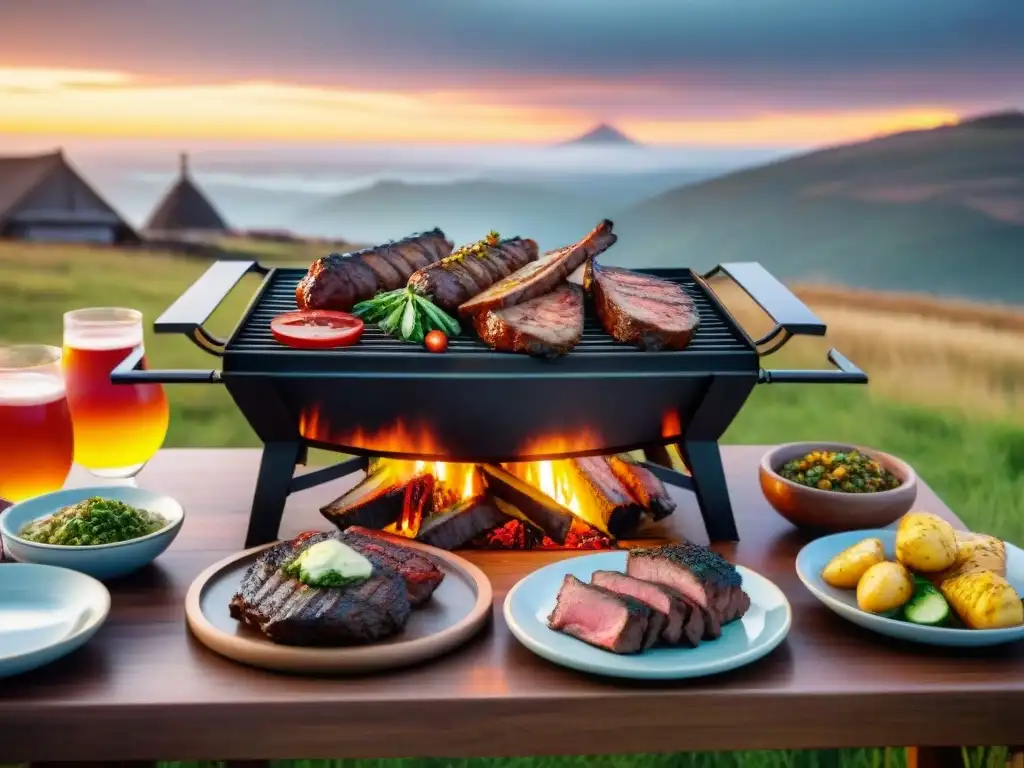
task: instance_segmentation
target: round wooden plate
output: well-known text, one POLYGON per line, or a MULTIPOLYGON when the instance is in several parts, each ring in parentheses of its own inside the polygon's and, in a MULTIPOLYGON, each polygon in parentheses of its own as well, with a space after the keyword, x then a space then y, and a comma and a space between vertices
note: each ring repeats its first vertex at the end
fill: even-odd
POLYGON ((411 540, 402 539, 401 544, 430 556, 446 576, 427 603, 413 610, 404 632, 372 645, 328 648, 307 648, 275 644, 256 630, 231 618, 228 607, 230 599, 236 593, 247 568, 261 552, 274 544, 249 549, 212 565, 194 580, 186 596, 186 619, 189 627, 198 640, 215 652, 238 662, 271 670, 300 673, 365 673, 410 665, 439 656, 465 643, 483 627, 491 616, 493 593, 489 579, 479 568, 458 556, 411 540))

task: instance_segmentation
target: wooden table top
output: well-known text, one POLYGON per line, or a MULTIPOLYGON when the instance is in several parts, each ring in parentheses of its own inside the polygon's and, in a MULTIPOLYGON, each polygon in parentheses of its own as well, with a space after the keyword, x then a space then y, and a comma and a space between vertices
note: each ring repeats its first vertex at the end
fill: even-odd
MULTIPOLYGON (((140 485, 173 495, 185 505, 188 515, 180 537, 152 568, 110 586, 114 603, 107 623, 85 648, 46 668, 0 682, 0 763, 26 760, 273 759, 334 757, 479 756, 640 753, 703 750, 982 744, 995 745, 1019 741, 1024 699, 1024 644, 980 651, 956 651, 903 644, 862 630, 827 611, 800 585, 793 562, 805 539, 768 506, 759 489, 755 470, 762 446, 724 447, 727 475, 742 542, 718 548, 727 557, 769 577, 786 593, 795 613, 789 638, 768 657, 741 670, 703 680, 648 684, 594 678, 549 664, 520 646, 505 627, 500 607, 510 586, 530 571, 567 553, 474 553, 466 556, 487 571, 495 590, 494 622, 476 640, 448 656, 413 669, 358 678, 308 679, 250 669, 215 655, 193 639, 185 626, 183 604, 188 584, 207 566, 241 549, 259 458, 258 450, 169 450, 161 452, 140 476, 140 485)), ((325 527, 317 509, 354 481, 351 477, 291 497, 281 533, 325 527)), ((676 534, 707 542, 696 506, 687 492, 672 490, 681 505, 670 519, 676 534)), ((917 508, 956 518, 922 483, 917 508)), ((90 484, 87 476, 73 474, 70 485, 90 484)))

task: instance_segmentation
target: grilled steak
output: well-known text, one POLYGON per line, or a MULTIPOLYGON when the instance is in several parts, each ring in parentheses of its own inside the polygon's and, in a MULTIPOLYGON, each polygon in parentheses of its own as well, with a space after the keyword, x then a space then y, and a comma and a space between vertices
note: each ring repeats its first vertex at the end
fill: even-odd
POLYGON ((432 296, 434 304, 453 315, 460 305, 531 262, 538 258, 538 247, 535 241, 518 237, 499 241, 482 241, 462 248, 435 263, 420 269, 409 278, 408 285, 424 295, 432 296))
POLYGON ((706 633, 714 634, 717 625, 722 625, 741 617, 750 603, 739 595, 742 591, 742 578, 732 564, 708 548, 689 542, 684 543, 630 551, 627 566, 628 575, 669 586, 705 610, 706 633))
POLYGON ((349 311, 356 303, 371 298, 379 291, 400 289, 416 271, 449 255, 452 251, 453 245, 439 228, 396 241, 344 255, 336 253, 316 260, 296 287, 296 301, 299 309, 318 309, 349 311))
POLYGON ((715 639, 721 635, 721 625, 703 609, 674 590, 670 590, 675 597, 677 606, 683 616, 682 623, 682 633, 681 642, 693 647, 697 647, 703 639, 715 639))
POLYGON ((621 595, 626 595, 645 603, 656 615, 660 615, 664 621, 659 635, 666 644, 677 645, 682 637, 683 628, 684 610, 689 611, 686 607, 681 605, 668 588, 653 583, 640 580, 616 571, 595 571, 591 579, 592 584, 609 590, 621 595))
POLYGON ((596 314, 604 330, 617 341, 647 350, 679 350, 687 347, 699 324, 699 316, 692 299, 679 285, 659 278, 615 267, 599 267, 596 263, 590 262, 584 278, 584 286, 592 295, 596 314))
POLYGON ((550 628, 572 636, 598 648, 621 654, 635 653, 644 648, 651 609, 642 602, 581 581, 569 573, 564 579, 556 600, 556 605, 547 622, 550 628))
POLYGON ((584 320, 584 305, 582 289, 570 283, 563 283, 550 293, 504 309, 490 310, 477 314, 472 320, 480 338, 492 348, 501 351, 525 353, 543 357, 557 357, 569 351, 581 340, 584 320))
POLYGON ((595 257, 613 245, 617 239, 612 230, 612 223, 605 219, 597 227, 578 243, 549 253, 539 260, 531 262, 481 293, 465 300, 457 310, 463 317, 470 317, 485 311, 510 307, 551 292, 585 261, 595 257))
POLYGON ((246 572, 238 593, 232 598, 229 607, 232 617, 258 628, 274 642, 288 645, 323 646, 369 643, 394 635, 403 629, 410 615, 409 599, 402 578, 381 559, 369 553, 364 553, 373 564, 373 573, 369 578, 343 587, 321 588, 310 587, 284 573, 283 568, 307 547, 339 534, 325 534, 305 536, 278 544, 262 553, 246 572))
POLYGON ((413 607, 418 607, 427 601, 446 576, 431 559, 417 551, 400 545, 388 539, 362 528, 353 527, 345 530, 341 535, 342 541, 371 560, 378 559, 386 566, 398 573, 405 585, 410 603, 413 607))

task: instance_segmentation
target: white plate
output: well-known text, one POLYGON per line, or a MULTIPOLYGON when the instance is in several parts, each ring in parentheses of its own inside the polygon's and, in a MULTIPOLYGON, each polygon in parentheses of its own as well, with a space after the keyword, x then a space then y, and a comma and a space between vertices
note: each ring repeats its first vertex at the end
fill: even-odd
POLYGON ((106 588, 96 579, 72 570, 43 565, 14 563, 0 565, 0 678, 11 676, 48 664, 81 647, 93 636, 107 617, 110 606, 110 595, 106 588))
POLYGON ((703 642, 696 649, 679 647, 656 647, 638 654, 620 655, 599 649, 548 627, 547 618, 555 606, 556 597, 565 575, 571 574, 588 583, 595 570, 625 571, 627 557, 626 551, 615 551, 571 558, 539 569, 517 583, 508 594, 504 606, 505 619, 514 636, 534 653, 557 664, 585 672, 616 677, 642 679, 677 679, 703 677, 735 669, 754 662, 774 650, 786 637, 792 622, 791 607, 780 589, 764 577, 741 566, 736 566, 743 579, 743 588, 751 598, 751 607, 743 618, 724 627, 721 638, 703 642))
MULTIPOLYGON (((796 559, 796 573, 811 593, 833 612, 864 628, 898 639, 936 646, 957 647, 979 647, 1003 644, 1024 638, 1024 626, 1002 629, 980 630, 957 628, 924 626, 863 611, 857 607, 855 590, 843 590, 828 586, 821 577, 821 573, 827 563, 843 550, 864 539, 877 538, 882 541, 888 559, 894 559, 895 531, 890 529, 872 529, 839 533, 814 540, 802 548, 796 559)), ((1006 542, 1007 568, 1006 577, 1020 595, 1024 587, 1024 551, 1006 542)))

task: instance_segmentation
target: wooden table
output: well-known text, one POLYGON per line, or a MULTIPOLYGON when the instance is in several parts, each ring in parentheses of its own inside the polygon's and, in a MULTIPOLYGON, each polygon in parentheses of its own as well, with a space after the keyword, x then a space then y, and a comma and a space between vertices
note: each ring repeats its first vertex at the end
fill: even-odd
MULTIPOLYGON (((659 684, 634 684, 588 677, 547 663, 521 647, 504 626, 500 606, 509 588, 527 572, 562 555, 549 553, 478 553, 467 556, 487 572, 495 588, 494 624, 466 648, 419 668, 353 679, 303 679, 249 669, 217 656, 193 640, 184 624, 183 599, 190 582, 203 568, 241 548, 259 457, 255 450, 166 450, 140 475, 140 485, 176 496, 188 510, 184 529, 171 549, 146 571, 111 586, 113 605, 109 621, 86 647, 47 668, 0 682, 0 763, 16 761, 202 759, 253 760, 326 757, 481 756, 642 753, 717 750, 890 746, 1000 745, 1022 740, 1024 704, 1024 644, 975 652, 909 646, 859 629, 822 608, 799 583, 792 563, 805 538, 772 511, 759 491, 755 467, 763 447, 726 447, 726 468, 742 542, 720 548, 724 555, 767 576, 782 588, 794 607, 794 623, 788 639, 767 658, 735 673, 694 681, 659 684)), ((282 534, 325 527, 316 509, 354 481, 350 478, 296 495, 288 503, 282 534)), ((675 533, 706 542, 694 500, 679 490, 680 507, 671 518, 675 533)), ((917 507, 956 519, 922 483, 917 507)), ((90 482, 75 473, 72 485, 90 482)))

